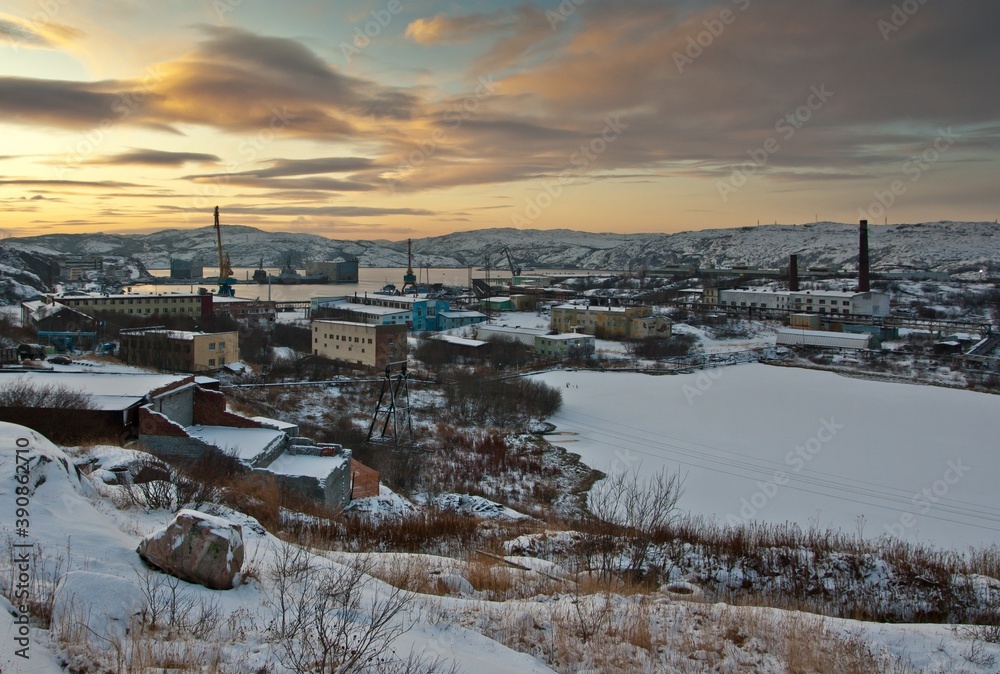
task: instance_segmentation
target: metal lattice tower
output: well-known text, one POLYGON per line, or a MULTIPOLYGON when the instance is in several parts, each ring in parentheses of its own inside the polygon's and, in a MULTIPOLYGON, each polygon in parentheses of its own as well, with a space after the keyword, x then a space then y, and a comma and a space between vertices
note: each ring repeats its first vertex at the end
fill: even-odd
POLYGON ((413 432, 408 387, 408 374, 406 361, 387 363, 380 393, 365 442, 371 442, 376 427, 382 418, 382 430, 377 442, 387 443, 391 442, 398 451, 401 445, 400 432, 407 434, 402 444, 413 445, 413 432), (387 436, 391 424, 391 438, 387 436), (393 368, 398 368, 397 374, 393 374, 393 368))

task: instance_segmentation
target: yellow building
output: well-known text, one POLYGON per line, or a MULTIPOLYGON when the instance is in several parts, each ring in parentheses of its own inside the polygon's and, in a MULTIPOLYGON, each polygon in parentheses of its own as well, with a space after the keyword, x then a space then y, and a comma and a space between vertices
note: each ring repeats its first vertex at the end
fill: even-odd
POLYGON ((215 370, 239 360, 239 341, 237 332, 209 333, 159 329, 125 329, 120 332, 120 358, 128 364, 157 368, 170 371, 199 372, 215 370))
POLYGON ((344 321, 318 319, 312 321, 313 354, 333 360, 337 360, 356 366, 380 370, 384 369, 387 363, 405 360, 407 355, 407 325, 389 325, 369 324, 344 321))
POLYGON ((642 339, 654 337, 669 337, 671 333, 671 323, 668 319, 652 315, 651 307, 614 307, 565 304, 551 308, 551 328, 560 333, 580 332, 608 339, 642 339))

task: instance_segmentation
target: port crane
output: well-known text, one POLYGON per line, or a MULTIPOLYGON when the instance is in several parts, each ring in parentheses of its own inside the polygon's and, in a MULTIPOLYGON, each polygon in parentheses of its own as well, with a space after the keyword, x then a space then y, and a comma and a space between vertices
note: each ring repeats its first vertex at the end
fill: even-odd
POLYGON ((408 268, 403 278, 404 282, 401 290, 401 294, 407 294, 407 292, 417 293, 417 279, 413 269, 412 256, 412 239, 408 239, 408 268))
POLYGON ((219 286, 217 292, 217 296, 235 297, 235 291, 231 277, 233 276, 233 271, 228 253, 224 253, 222 245, 219 207, 217 205, 214 210, 214 225, 217 235, 218 257, 219 274, 218 272, 219 286))
POLYGON ((522 271, 522 267, 515 264, 509 247, 505 246, 500 251, 505 255, 512 274, 512 281, 513 278, 521 275, 522 271))

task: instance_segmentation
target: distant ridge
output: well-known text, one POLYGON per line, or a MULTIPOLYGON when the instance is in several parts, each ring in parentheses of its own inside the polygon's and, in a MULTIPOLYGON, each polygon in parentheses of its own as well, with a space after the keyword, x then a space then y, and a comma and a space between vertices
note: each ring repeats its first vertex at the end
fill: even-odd
MULTIPOLYGON (((482 266, 485 253, 492 253, 498 266, 501 247, 509 246, 518 263, 541 268, 607 269, 654 268, 675 264, 777 267, 786 265, 789 254, 799 254, 800 265, 855 268, 857 253, 857 224, 821 222, 801 225, 765 225, 664 234, 591 233, 568 230, 486 229, 413 240, 414 264, 421 266, 482 266)), ((951 273, 1000 269, 1000 225, 992 222, 942 222, 870 226, 870 246, 874 270, 926 269, 951 273)), ((217 258, 213 227, 194 229, 170 229, 146 235, 93 234, 62 234, 4 240, 2 246, 44 256, 99 254, 133 258, 152 269, 168 267, 170 256, 210 264, 217 258)), ((406 242, 336 240, 312 234, 269 232, 247 226, 227 225, 223 227, 223 242, 235 266, 256 266, 262 254, 266 266, 281 266, 289 257, 300 266, 305 260, 336 259, 356 255, 366 267, 406 267, 406 242)))

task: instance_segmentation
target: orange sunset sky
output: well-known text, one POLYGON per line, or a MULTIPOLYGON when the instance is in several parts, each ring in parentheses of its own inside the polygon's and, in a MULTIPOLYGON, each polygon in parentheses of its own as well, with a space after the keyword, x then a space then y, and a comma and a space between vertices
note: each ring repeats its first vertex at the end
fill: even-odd
POLYGON ((684 1, 441 2, 434 0, 323 1, 210 0, 163 2, 132 0, 7 0, 0 9, 0 235, 21 236, 68 232, 141 232, 211 225, 213 206, 220 205, 225 223, 351 239, 399 239, 490 227, 555 228, 616 232, 663 232, 772 223, 884 221, 995 220, 998 209, 1000 4, 993 1, 750 0, 684 1))

